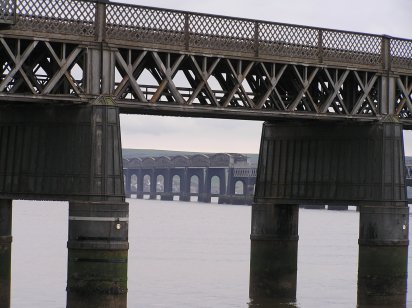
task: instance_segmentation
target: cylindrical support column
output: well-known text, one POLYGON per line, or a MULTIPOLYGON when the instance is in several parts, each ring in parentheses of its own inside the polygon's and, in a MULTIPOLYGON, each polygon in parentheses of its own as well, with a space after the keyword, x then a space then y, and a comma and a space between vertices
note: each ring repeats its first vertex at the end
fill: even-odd
POLYGON ((252 302, 257 302, 276 299, 279 300, 292 301, 296 299, 297 264, 298 242, 298 215, 299 209, 298 205, 258 204, 252 204, 252 211, 251 253, 250 270, 250 288, 249 294, 252 302))
POLYGON ((360 215, 358 286, 358 307, 406 307, 407 285, 408 245, 409 221, 409 207, 371 206, 360 206, 360 215))
POLYGON ((11 250, 12 238, 11 234, 12 228, 12 200, 0 200, 0 308, 10 308, 10 298, 11 276, 11 250))
POLYGON ((69 202, 69 229, 68 252, 67 308, 90 308, 94 307, 115 308, 127 308, 127 272, 128 250, 128 216, 129 210, 128 203, 120 202, 69 202))

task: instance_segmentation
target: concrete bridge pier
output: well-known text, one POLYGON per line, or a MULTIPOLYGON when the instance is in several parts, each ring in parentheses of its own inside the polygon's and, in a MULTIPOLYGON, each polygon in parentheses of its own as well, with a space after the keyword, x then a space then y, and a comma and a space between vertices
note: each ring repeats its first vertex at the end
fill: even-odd
POLYGON ((11 234, 12 228, 12 200, 0 200, 0 308, 9 308, 10 306, 11 275, 11 252, 12 238, 11 234))

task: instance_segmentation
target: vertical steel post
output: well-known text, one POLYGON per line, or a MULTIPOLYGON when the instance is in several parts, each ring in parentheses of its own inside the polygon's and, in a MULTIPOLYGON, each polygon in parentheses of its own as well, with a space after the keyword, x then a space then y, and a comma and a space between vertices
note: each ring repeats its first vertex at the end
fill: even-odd
POLYGON ((11 252, 12 238, 11 234, 12 228, 12 200, 0 200, 0 308, 9 308, 10 306, 11 275, 11 252))

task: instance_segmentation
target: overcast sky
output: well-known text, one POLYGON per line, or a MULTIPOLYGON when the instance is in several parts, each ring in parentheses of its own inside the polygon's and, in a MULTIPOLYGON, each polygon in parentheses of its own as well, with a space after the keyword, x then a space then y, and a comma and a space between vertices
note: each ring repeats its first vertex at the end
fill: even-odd
MULTIPOLYGON (((296 24, 387 35, 412 39, 412 19, 410 15, 412 8, 412 0, 347 0, 343 1, 325 0, 210 0, 203 1, 192 0, 118 0, 118 2, 216 14, 296 24)), ((228 152, 257 153, 259 149, 262 122, 221 120, 164 117, 133 115, 121 115, 122 141, 124 148, 158 149, 180 150, 210 152, 228 152)), ((412 133, 406 132, 405 137, 405 155, 412 155, 412 133)))

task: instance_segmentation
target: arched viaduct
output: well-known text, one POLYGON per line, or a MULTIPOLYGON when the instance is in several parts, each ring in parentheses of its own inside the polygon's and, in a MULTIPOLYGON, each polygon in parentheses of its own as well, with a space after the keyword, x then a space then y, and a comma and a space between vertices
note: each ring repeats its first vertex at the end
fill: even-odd
POLYGON ((152 199, 172 200, 189 201, 196 198, 200 202, 210 203, 213 197, 217 197, 219 203, 240 204, 251 204, 256 180, 256 166, 249 164, 246 156, 239 154, 220 153, 216 154, 199 154, 188 156, 181 155, 168 157, 149 157, 126 159, 122 160, 125 179, 125 188, 126 196, 140 198, 148 197, 152 199))

